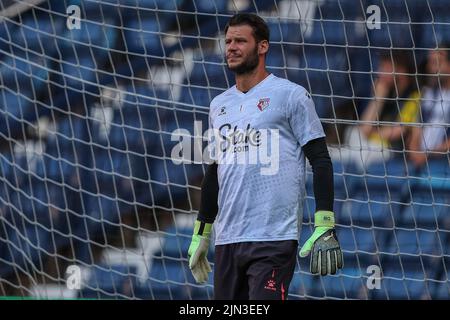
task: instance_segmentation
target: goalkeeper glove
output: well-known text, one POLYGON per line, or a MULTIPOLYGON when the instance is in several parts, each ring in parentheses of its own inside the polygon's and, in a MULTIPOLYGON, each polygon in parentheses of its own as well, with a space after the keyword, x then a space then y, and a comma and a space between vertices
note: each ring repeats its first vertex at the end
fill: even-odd
POLYGON ((188 252, 189 267, 197 283, 203 283, 207 282, 208 278, 208 273, 212 271, 209 263, 206 256, 208 252, 210 240, 209 240, 212 224, 202 222, 197 219, 194 226, 194 230, 190 246, 188 252))
POLYGON ((299 253, 301 258, 308 256, 312 250, 312 253, 310 263, 310 272, 313 274, 319 274, 323 276, 329 274, 336 274, 337 270, 343 268, 343 256, 337 237, 336 237, 334 213, 330 211, 319 211, 315 213, 315 230, 311 237, 304 244, 299 253))

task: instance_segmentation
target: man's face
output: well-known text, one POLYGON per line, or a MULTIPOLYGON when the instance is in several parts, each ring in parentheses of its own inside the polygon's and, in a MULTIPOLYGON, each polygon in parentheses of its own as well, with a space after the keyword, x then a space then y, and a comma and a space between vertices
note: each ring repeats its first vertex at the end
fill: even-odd
POLYGON ((252 34, 252 27, 245 25, 238 26, 230 26, 227 31, 225 38, 226 52, 226 61, 229 69, 237 74, 243 74, 251 72, 258 66, 259 62, 258 45, 252 34))
POLYGON ((429 74, 448 74, 450 71, 450 63, 447 57, 447 54, 445 50, 435 50, 429 53, 427 64, 427 70, 429 74))

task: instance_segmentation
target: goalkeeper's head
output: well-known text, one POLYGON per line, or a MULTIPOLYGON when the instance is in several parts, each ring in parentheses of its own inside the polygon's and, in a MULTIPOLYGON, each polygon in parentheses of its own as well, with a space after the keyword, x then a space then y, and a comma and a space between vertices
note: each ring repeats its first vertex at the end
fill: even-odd
POLYGON ((250 73, 258 67, 265 64, 265 57, 269 48, 270 31, 266 23, 262 18, 255 14, 247 13, 240 13, 231 17, 225 28, 226 62, 230 70, 238 74, 243 74, 250 73))

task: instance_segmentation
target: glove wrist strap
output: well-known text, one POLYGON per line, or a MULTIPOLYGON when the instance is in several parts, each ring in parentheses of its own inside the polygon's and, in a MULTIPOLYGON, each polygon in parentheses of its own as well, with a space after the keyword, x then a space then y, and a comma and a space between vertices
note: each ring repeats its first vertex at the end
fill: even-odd
POLYGON ((198 235, 202 236, 209 237, 212 228, 212 224, 203 222, 199 220, 196 220, 194 226, 194 235, 198 235))
POLYGON ((315 214, 315 227, 323 227, 334 228, 335 224, 335 220, 334 213, 331 211, 317 211, 315 214))

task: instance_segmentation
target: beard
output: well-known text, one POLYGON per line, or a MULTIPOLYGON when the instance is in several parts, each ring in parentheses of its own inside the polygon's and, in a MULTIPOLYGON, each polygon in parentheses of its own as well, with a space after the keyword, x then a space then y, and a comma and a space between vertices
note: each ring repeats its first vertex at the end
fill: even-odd
POLYGON ((247 57, 248 58, 238 65, 232 67, 231 68, 227 61, 227 64, 228 68, 233 72, 239 75, 246 74, 251 72, 256 69, 259 63, 259 58, 257 48, 255 45, 255 49, 250 53, 251 54, 247 57))

